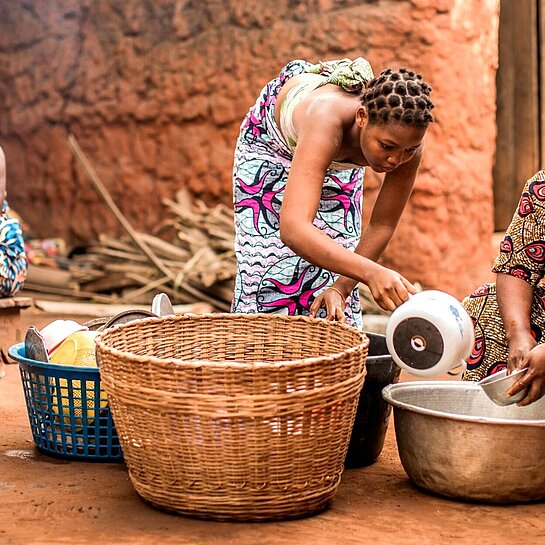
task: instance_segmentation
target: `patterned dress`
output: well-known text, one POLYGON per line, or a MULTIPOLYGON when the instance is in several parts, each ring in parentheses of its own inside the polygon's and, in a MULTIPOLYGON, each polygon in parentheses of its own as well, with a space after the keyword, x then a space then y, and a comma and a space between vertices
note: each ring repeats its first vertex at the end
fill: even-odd
POLYGON ((5 298, 14 296, 22 288, 25 281, 28 267, 28 263, 25 251, 23 237, 21 227, 17 219, 9 216, 9 208, 7 200, 3 200, 0 216, 0 297, 5 298))
MULTIPOLYGON (((531 315, 531 324, 532 334, 538 343, 544 342, 543 333, 545 329, 545 287, 542 282, 545 272, 545 171, 540 171, 526 182, 517 208, 500 247, 493 268, 493 272, 509 274, 526 281, 534 288, 531 315)), ((508 357, 508 346, 497 302, 495 284, 484 284, 464 300, 463 304, 473 320, 475 328, 475 344, 463 379, 477 381, 507 367, 508 357)))
MULTIPOLYGON (((243 121, 236 147, 233 176, 235 223, 235 248, 237 267, 232 312, 243 313, 275 313, 291 315, 307 315, 314 298, 333 283, 338 276, 301 258, 281 242, 279 234, 281 204, 293 156, 292 151, 276 123, 274 116, 274 108, 278 94, 283 84, 295 75, 316 70, 315 65, 299 60, 287 64, 278 77, 267 84, 243 121)), ((326 171, 319 207, 314 224, 336 242, 349 250, 354 250, 359 241, 361 233, 361 210, 364 168, 351 169, 331 168, 326 171)), ((361 328, 362 320, 357 287, 348 298, 345 312, 347 323, 361 328)), ((325 317, 325 310, 321 309, 318 316, 325 317)))

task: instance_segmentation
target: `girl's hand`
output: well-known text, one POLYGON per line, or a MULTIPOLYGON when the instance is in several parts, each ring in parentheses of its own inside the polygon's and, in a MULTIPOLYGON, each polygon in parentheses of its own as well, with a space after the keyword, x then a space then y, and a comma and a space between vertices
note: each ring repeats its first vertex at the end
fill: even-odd
POLYGON ((417 289, 410 282, 397 272, 377 264, 376 265, 366 279, 366 283, 370 289, 372 295, 377 304, 383 309, 389 311, 393 311, 404 302, 408 300, 409 294, 413 294, 417 293, 417 289))
POLYGON ((344 310, 346 306, 346 297, 339 292, 337 287, 329 287, 320 294, 313 302, 310 308, 310 317, 316 317, 317 313, 321 307, 325 307, 327 312, 326 320, 337 321, 344 323, 345 321, 345 317, 344 310))
POLYGON ((541 344, 531 349, 525 359, 521 360, 519 368, 528 367, 528 370, 519 381, 506 392, 508 396, 513 395, 528 387, 527 395, 516 405, 520 406, 525 406, 538 400, 545 394, 545 345, 541 344))

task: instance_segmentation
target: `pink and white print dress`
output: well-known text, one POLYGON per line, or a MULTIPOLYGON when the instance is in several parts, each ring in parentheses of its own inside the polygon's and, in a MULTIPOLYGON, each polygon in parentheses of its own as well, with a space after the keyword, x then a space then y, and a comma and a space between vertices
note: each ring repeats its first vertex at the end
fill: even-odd
MULTIPOLYGON (((281 242, 279 234, 279 214, 293 155, 274 119, 274 106, 281 87, 288 79, 307 70, 312 65, 304 61, 291 61, 281 72, 279 76, 264 87, 255 104, 249 111, 242 124, 236 148, 233 175, 237 270, 232 307, 232 313, 276 313, 290 315, 308 315, 313 299, 335 281, 336 275, 301 258, 281 242)), ((364 168, 331 168, 326 171, 319 207, 313 224, 336 242, 353 251, 360 240, 361 230, 361 210, 364 168)), ((361 311, 357 287, 348 299, 345 311, 347 323, 357 327, 362 327, 361 311)), ((325 310, 321 309, 320 317, 325 317, 325 310)))

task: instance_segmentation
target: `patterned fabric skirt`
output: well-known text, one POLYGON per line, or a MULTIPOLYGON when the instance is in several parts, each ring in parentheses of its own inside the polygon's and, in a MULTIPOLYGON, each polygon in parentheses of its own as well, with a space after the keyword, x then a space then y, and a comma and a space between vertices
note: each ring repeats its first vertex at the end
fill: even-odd
MULTIPOLYGON (((301 73, 312 65, 304 61, 291 61, 278 76, 264 87, 255 104, 249 111, 242 124, 236 146, 233 176, 235 223, 235 247, 237 266, 232 312, 241 313, 275 313, 291 315, 307 315, 315 297, 333 283, 337 275, 314 265, 298 256, 282 243, 279 234, 280 209, 293 155, 274 120, 274 108, 277 96, 282 86, 289 78, 301 73)), ((361 232, 361 207, 364 169, 342 170, 326 170, 319 208, 313 224, 336 242, 349 250, 354 250, 359 241, 361 232)), ((357 287, 348 299, 345 312, 348 324, 361 327, 362 319, 357 287)), ((326 317, 323 308, 318 316, 326 317)))
MULTIPOLYGON (((473 381, 478 381, 507 367, 508 359, 508 346, 502 319, 498 307, 496 295, 496 287, 494 283, 481 285, 473 294, 463 300, 463 305, 473 320, 475 331, 475 342, 473 350, 468 361, 467 370, 463 377, 464 380, 473 381)), ((545 331, 545 289, 541 284, 534 289, 534 294, 531 313, 531 324, 532 334, 538 343, 544 342, 543 331, 545 331)))
POLYGON ((24 242, 21 227, 18 220, 9 216, 7 212, 8 208, 8 204, 5 199, 2 208, 2 214, 0 217, 0 297, 4 298, 14 296, 23 286, 26 277, 28 266, 27 258, 25 253, 24 242))

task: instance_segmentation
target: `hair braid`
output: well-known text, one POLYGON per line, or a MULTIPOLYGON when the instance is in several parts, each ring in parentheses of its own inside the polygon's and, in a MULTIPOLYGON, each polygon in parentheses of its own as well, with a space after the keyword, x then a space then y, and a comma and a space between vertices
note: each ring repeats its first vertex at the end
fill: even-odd
POLYGON ((432 90, 430 86, 423 81, 422 75, 405 68, 394 70, 387 68, 381 72, 379 76, 370 81, 361 96, 361 102, 368 110, 370 124, 385 124, 391 122, 396 122, 417 127, 424 127, 435 120, 430 111, 435 107, 429 96, 432 90))

